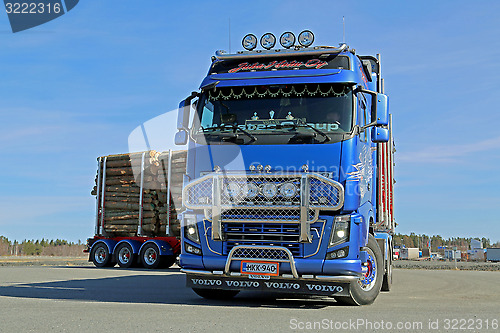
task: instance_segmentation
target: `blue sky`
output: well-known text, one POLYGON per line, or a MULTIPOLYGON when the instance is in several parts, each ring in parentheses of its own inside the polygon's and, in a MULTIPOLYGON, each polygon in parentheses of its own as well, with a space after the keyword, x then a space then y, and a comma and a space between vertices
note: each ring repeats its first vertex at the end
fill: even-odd
POLYGON ((500 24, 497 16, 500 11, 500 1, 481 1, 480 5, 466 1, 387 1, 375 4, 371 1, 255 1, 251 2, 225 1, 207 2, 199 1, 170 2, 158 0, 100 1, 81 1, 72 11, 53 21, 26 31, 12 34, 6 14, 0 14, 0 116, 0 157, 0 234, 12 239, 39 238, 63 238, 75 241, 93 235, 95 202, 90 192, 94 180, 97 156, 128 151, 128 135, 140 124, 176 108, 180 100, 198 87, 210 64, 210 57, 218 49, 228 49, 228 21, 230 17, 232 51, 241 49, 241 38, 249 31, 259 36, 266 32, 313 30, 316 37, 315 45, 336 45, 342 41, 342 16, 346 16, 346 42, 360 54, 382 54, 386 93, 390 96, 390 107, 394 117, 394 133, 396 141, 396 216, 400 233, 439 234, 445 237, 487 237, 500 242, 500 219, 495 212, 499 206, 500 114, 495 103, 499 95, 496 88, 497 74, 500 70, 500 24))

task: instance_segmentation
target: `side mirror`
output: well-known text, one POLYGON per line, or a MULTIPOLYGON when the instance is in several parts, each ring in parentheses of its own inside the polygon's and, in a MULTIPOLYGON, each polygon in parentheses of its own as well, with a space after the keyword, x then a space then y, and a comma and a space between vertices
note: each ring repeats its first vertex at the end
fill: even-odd
POLYGON ((389 122, 388 100, 388 96, 383 94, 378 93, 375 97, 376 99, 376 118, 374 122, 375 122, 377 126, 384 125, 382 126, 387 126, 389 122))
POLYGON ((371 136, 372 142, 377 143, 389 142, 389 130, 385 128, 377 127, 372 127, 371 131, 371 136))
POLYGON ((358 85, 357 91, 360 92, 370 94, 372 98, 371 109, 372 122, 362 127, 362 130, 371 126, 387 126, 389 122, 388 97, 389 96, 373 91, 367 90, 358 85))
POLYGON ((182 130, 180 129, 187 130, 188 130, 189 124, 190 110, 191 106, 191 102, 194 98, 198 96, 198 92, 192 92, 191 95, 184 100, 180 102, 178 110, 177 127, 177 129, 182 130))
POLYGON ((181 129, 175 134, 174 143, 177 145, 186 145, 186 144, 188 140, 188 134, 185 129, 181 129))

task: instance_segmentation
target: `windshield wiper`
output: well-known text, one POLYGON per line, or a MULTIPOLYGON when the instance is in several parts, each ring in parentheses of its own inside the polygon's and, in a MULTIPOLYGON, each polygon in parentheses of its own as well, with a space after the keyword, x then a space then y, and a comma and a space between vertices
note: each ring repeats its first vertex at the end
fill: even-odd
MULTIPOLYGON (((257 141, 257 138, 253 135, 247 131, 241 128, 236 125, 219 125, 219 126, 207 128, 202 128, 203 132, 211 130, 224 129, 232 129, 233 131, 238 130, 250 138, 251 141, 247 142, 249 143, 257 141)), ((225 133, 219 132, 221 133, 213 133, 213 135, 223 136, 227 136, 226 137, 230 134, 234 134, 234 132, 232 133, 225 133)), ((228 137, 237 138, 237 133, 236 136, 232 135, 228 137)))
POLYGON ((331 141, 331 139, 327 134, 320 130, 319 130, 312 126, 307 123, 303 122, 298 122, 296 123, 283 125, 283 127, 286 127, 291 126, 292 128, 301 127, 306 127, 311 129, 318 134, 324 137, 325 139, 320 143, 325 143, 331 141))

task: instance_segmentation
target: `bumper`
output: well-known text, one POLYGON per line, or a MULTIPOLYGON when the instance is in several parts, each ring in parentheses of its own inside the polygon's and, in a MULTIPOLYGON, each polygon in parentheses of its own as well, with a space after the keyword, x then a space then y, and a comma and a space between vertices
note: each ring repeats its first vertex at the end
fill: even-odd
POLYGON ((182 269, 186 276, 186 286, 191 288, 208 289, 237 290, 247 290, 271 292, 277 292, 303 294, 331 296, 348 296, 350 282, 358 279, 352 276, 311 276, 311 278, 297 278, 281 276, 273 277, 266 279, 251 279, 247 276, 224 275, 222 271, 205 271, 182 269))
MULTIPOLYGON (((283 247, 267 246, 246 246, 240 245, 233 247, 227 257, 203 257, 193 258, 189 255, 181 255, 182 272, 187 274, 187 287, 205 289, 242 290, 252 290, 306 294, 348 296, 350 283, 358 280, 362 276, 361 261, 341 259, 335 260, 296 259, 289 250, 283 247), (248 269, 243 267, 244 262, 274 265, 278 269, 264 272, 257 268, 248 269), (203 265, 188 266, 189 259, 197 260, 199 265, 203 260, 203 265)), ((191 261, 192 265, 197 263, 191 261)))
MULTIPOLYGON (((298 277, 303 275, 348 276, 360 277, 363 273, 363 267, 360 259, 340 259, 330 260, 293 258, 293 265, 297 274, 295 275, 290 261, 280 262, 280 273, 286 273, 298 277)), ((226 256, 207 256, 203 257, 194 255, 182 254, 180 257, 182 267, 189 270, 198 270, 211 272, 214 271, 223 271, 223 273, 240 272, 241 259, 237 259, 231 260, 227 269, 228 261, 226 256)), ((257 259, 247 259, 250 260, 259 260, 257 259)))

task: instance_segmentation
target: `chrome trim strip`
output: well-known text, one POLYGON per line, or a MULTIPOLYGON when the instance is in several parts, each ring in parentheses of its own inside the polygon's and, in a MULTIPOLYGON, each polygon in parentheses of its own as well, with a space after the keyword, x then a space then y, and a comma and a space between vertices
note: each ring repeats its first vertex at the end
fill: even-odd
POLYGON ((221 256, 224 254, 215 251, 210 247, 210 243, 208 239, 208 231, 213 228, 211 226, 207 228, 205 224, 206 221, 207 223, 207 220, 203 220, 203 225, 205 232, 204 231, 205 238, 207 245, 208 248, 211 252, 221 256))
POLYGON ((214 274, 210 271, 197 270, 189 269, 185 269, 181 268, 180 271, 184 273, 193 274, 201 274, 208 275, 212 275, 214 274))
POLYGON ((319 280, 324 280, 338 282, 349 282, 358 280, 361 276, 329 276, 317 275, 315 278, 319 280))
POLYGON ((326 221, 324 220, 320 221, 323 223, 320 238, 319 236, 318 246, 315 252, 309 255, 305 256, 302 257, 304 258, 308 258, 313 256, 317 254, 318 253, 322 243, 322 240, 324 233, 326 225, 326 221))

